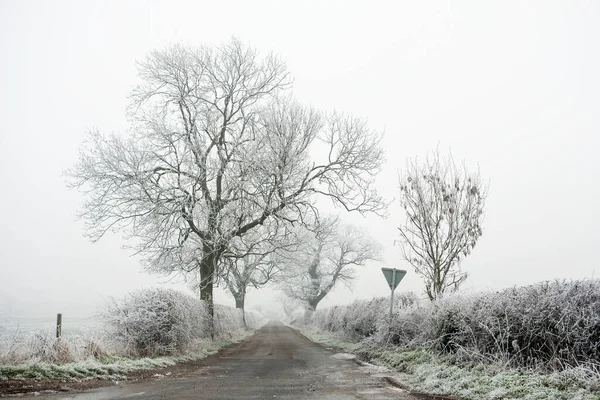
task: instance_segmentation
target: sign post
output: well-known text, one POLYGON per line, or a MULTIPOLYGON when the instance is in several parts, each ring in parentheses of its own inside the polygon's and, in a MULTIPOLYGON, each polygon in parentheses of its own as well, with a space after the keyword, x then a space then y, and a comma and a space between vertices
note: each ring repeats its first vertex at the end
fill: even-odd
POLYGON ((56 331, 56 338, 60 338, 61 337, 62 325, 62 314, 60 313, 57 314, 56 331))
POLYGON ((386 279, 391 290, 390 309, 390 326, 391 326, 393 315, 393 307, 394 291, 397 286, 404 277, 408 271, 391 268, 387 268, 383 267, 382 271, 386 279))

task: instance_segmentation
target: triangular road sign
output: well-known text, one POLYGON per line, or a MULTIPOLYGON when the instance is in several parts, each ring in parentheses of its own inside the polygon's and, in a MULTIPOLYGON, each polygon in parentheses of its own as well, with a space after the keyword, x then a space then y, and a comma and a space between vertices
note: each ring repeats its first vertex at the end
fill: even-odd
POLYGON ((408 272, 404 270, 395 269, 391 268, 387 268, 383 267, 382 271, 392 291, 394 290, 406 274, 408 272))

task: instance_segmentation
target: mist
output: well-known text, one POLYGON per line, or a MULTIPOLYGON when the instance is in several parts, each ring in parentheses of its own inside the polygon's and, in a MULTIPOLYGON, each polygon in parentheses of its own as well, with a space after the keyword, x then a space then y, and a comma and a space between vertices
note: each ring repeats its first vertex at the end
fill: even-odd
MULTIPOLYGON (((152 51, 176 43, 213 46, 235 37, 264 53, 272 51, 284 58, 294 79, 293 88, 296 98, 319 109, 341 111, 367 118, 372 129, 383 131, 387 161, 378 179, 378 190, 392 202, 386 220, 373 215, 343 214, 343 219, 365 229, 383 245, 382 259, 358 270, 353 288, 337 287, 318 307, 390 294, 380 267, 402 268, 410 271, 397 290, 423 293, 423 282, 401 258, 397 243, 400 220, 398 176, 408 157, 423 157, 430 150, 452 151, 454 159, 479 172, 490 185, 482 237, 461 266, 471 274, 461 291, 497 289, 547 280, 588 278, 596 275, 595 248, 599 240, 600 167, 596 161, 600 122, 600 55, 597 51, 599 5, 591 2, 547 2, 535 7, 522 2, 470 3, 327 2, 306 1, 287 5, 277 2, 182 3, 178 2, 64 2, 4 1, 0 3, 0 114, 0 166, 2 225, 0 232, 0 317, 46 317, 61 312, 66 316, 90 316, 107 298, 147 287, 172 287, 191 292, 181 278, 150 275, 142 270, 139 257, 123 247, 128 241, 113 233, 92 244, 84 235, 83 223, 76 216, 85 197, 66 187, 63 171, 74 164, 86 132, 93 128, 105 132, 126 132, 129 126, 125 114, 130 91, 136 82, 136 63, 152 51)), ((276 287, 248 292, 247 308, 271 308, 278 300, 276 287)), ((216 303, 234 305, 232 296, 221 288, 216 291, 216 303)))

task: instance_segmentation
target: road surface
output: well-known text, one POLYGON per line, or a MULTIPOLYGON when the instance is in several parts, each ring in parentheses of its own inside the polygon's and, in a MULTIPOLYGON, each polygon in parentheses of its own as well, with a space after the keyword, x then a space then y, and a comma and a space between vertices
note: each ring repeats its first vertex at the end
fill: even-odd
POLYGON ((382 400, 392 399, 413 400, 418 399, 399 389, 386 384, 384 370, 373 366, 360 366, 355 362, 313 343, 292 329, 281 324, 271 322, 244 341, 196 363, 195 367, 175 376, 148 379, 76 393, 68 393, 38 396, 34 398, 92 400, 117 399, 129 398, 136 399, 270 399, 340 399, 359 399, 382 400))

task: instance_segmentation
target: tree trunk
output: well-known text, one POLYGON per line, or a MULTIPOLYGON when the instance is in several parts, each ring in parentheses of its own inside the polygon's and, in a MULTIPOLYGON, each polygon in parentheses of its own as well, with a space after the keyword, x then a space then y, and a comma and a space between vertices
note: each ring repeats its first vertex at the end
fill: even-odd
POLYGON ((319 290, 319 294, 314 297, 310 298, 307 302, 307 307, 310 312, 312 313, 317 310, 316 309, 321 300, 329 293, 329 291, 333 285, 330 286, 324 290, 319 290))
POLYGON ((304 321, 305 323, 309 323, 312 316, 316 309, 316 303, 312 300, 310 300, 306 302, 305 306, 304 321))
POLYGON ((243 290, 241 290, 237 293, 233 293, 233 297, 235 300, 235 308, 239 308, 242 312, 242 321, 244 321, 244 326, 246 326, 246 312, 244 309, 244 304, 246 301, 246 292, 243 290))
POLYGON ((205 255, 200 262, 200 299, 207 303, 208 319, 207 323, 211 338, 214 339, 215 332, 214 329, 214 313, 213 290, 214 275, 216 268, 217 256, 211 248, 208 252, 205 246, 205 255))
POLYGON ((244 326, 246 326, 245 311, 245 294, 243 293, 239 293, 235 295, 234 295, 236 306, 237 309, 241 309, 243 322, 244 326))
POLYGON ((236 308, 243 309, 244 309, 244 298, 235 298, 236 308))

